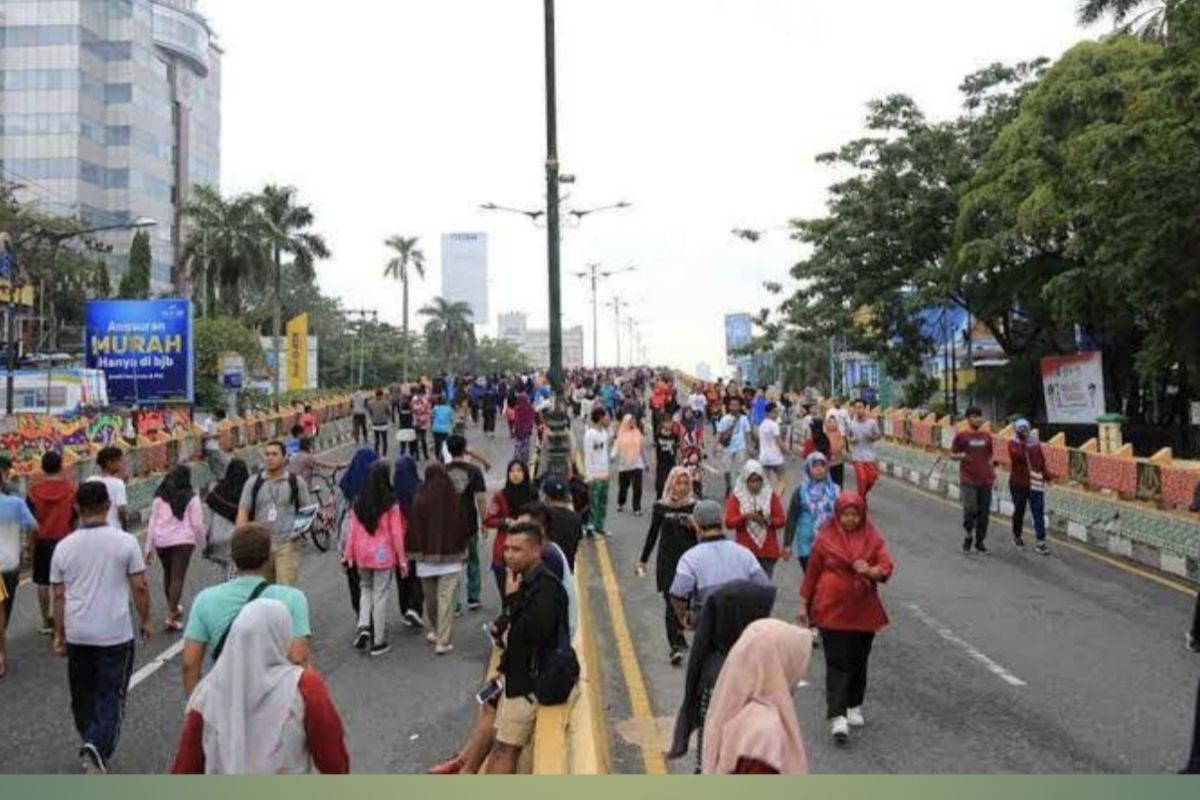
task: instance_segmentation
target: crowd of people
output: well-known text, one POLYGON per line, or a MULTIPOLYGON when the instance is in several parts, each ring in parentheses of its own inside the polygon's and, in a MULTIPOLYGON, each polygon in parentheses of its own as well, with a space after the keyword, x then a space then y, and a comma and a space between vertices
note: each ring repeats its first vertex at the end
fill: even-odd
MULTIPOLYGON (((390 653, 388 608, 395 593, 404 628, 422 632, 437 658, 453 654, 456 622, 484 606, 484 552, 500 612, 485 628, 502 658, 478 693, 479 712, 456 751, 430 773, 514 772, 532 738, 539 707, 567 702, 577 690, 575 562, 583 541, 611 535, 609 511, 643 518, 647 473, 654 481, 646 538, 634 572, 646 577, 653 557, 656 592, 662 597, 667 661, 682 669, 684 692, 668 756, 695 755, 696 772, 754 774, 805 772, 808 763, 791 693, 805 677, 814 646, 824 653, 826 713, 831 737, 840 745, 867 722, 864 708, 873 640, 890 622, 879 593, 896 568, 883 534, 871 519, 868 498, 879 477, 875 444, 883 434, 866 403, 810 402, 732 383, 687 385, 670 374, 636 371, 573 372, 560 398, 537 375, 446 378, 355 393, 352 406, 355 453, 347 463, 323 461, 315 455, 316 419, 309 408, 288 439, 263 445, 260 468, 205 451, 220 476, 200 493, 189 465, 174 466, 155 491, 142 540, 133 537, 122 450, 108 447, 97 455, 97 474, 77 487, 67 479, 58 453, 43 456, 41 479, 20 499, 0 468, 0 679, 9 670, 4 642, 24 558, 31 564, 42 624, 54 653, 66 658, 81 765, 86 772, 106 772, 117 747, 136 646, 155 634, 147 569, 157 559, 163 575, 163 634, 182 636, 182 682, 187 705, 173 769, 174 773, 347 773, 351 765, 337 704, 314 664, 308 599, 301 587, 302 516, 313 506, 318 471, 333 470, 342 507, 337 548, 348 594, 346 645, 376 659, 390 653), (795 559, 803 572, 796 620, 774 621, 777 565, 795 559), (489 489, 490 461, 467 441, 470 433, 491 441, 502 418, 514 447, 500 482, 489 489), (577 419, 566 473, 549 470, 545 451, 554 412, 577 419), (197 552, 212 565, 189 609, 183 603, 185 581, 197 552), (790 486, 787 461, 800 455, 796 486, 790 486), (847 463, 855 477, 855 491, 845 491, 847 463)), ((961 465, 964 552, 984 552, 995 471, 991 440, 973 408, 949 455, 961 465)), ((1022 547, 1025 512, 1032 513, 1037 551, 1046 555, 1044 454, 1023 420, 1010 443, 1014 544, 1022 547)), ((1187 644, 1200 643, 1200 612, 1187 644)), ((1200 769, 1200 744, 1189 767, 1200 769)))

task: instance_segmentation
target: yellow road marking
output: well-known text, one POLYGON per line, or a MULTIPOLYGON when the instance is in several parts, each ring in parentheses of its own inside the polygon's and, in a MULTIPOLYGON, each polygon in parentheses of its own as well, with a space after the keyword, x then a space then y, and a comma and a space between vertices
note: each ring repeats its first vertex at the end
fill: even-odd
MULTIPOLYGON (((1056 546, 1060 546, 1130 574, 1147 580, 1190 597, 1196 596, 1195 588, 1096 552, 1089 548, 1078 545, 1067 539, 1056 539, 1056 546)), ((957 509, 960 505, 947 498, 936 495, 909 484, 903 480, 890 475, 880 475, 890 483, 918 495, 957 509)), ((1011 520, 992 513, 991 519, 999 524, 1010 524, 1011 520)))
POLYGON ((641 745, 645 774, 656 775, 667 774, 664 755, 657 746, 657 724, 652 712, 644 679, 629 630, 618 583, 606 542, 601 538, 596 538, 596 549, 599 555, 600 569, 619 657, 619 661, 630 700, 633 717, 639 727, 646 732, 641 745))
MULTIPOLYGON (((583 655, 589 673, 586 677, 591 723, 590 737, 581 735, 583 749, 590 747, 596 758, 595 768, 598 774, 608 774, 611 770, 605 717, 602 696, 600 668, 596 645, 596 630, 591 608, 589 581, 590 560, 586 551, 579 554, 576 565, 577 602, 580 610, 580 624, 586 634, 582 643, 583 655)), ((572 754, 573 766, 578 763, 580 754, 572 754)))

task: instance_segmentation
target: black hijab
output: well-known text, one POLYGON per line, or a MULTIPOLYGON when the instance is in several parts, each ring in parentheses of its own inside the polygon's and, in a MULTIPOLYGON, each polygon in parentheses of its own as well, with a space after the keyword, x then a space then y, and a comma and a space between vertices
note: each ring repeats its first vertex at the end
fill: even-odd
POLYGON ((538 494, 534 487, 528 468, 525 463, 519 460, 513 460, 509 465, 506 474, 506 482, 502 492, 508 504, 510 516, 516 517, 528 507, 538 502, 538 494), (514 465, 521 467, 525 478, 521 484, 513 484, 508 476, 514 465))
POLYGON ((736 581, 725 585, 715 591, 706 599, 697 624, 687 668, 684 698, 677 717, 672 745, 667 757, 671 759, 681 758, 687 754, 691 733, 703 724, 700 716, 701 698, 705 689, 713 689, 725 659, 745 629, 754 622, 770 616, 777 594, 777 588, 765 586, 749 581, 736 581))
POLYGON ((230 522, 235 522, 239 503, 245 485, 249 479, 250 473, 246 462, 239 458, 234 458, 229 463, 222 479, 208 495, 207 504, 214 512, 230 522))
POLYGON ((386 461, 381 460, 374 463, 370 468, 363 489, 355 500, 353 510, 355 516, 370 535, 374 536, 382 518, 397 502, 390 479, 391 467, 386 461))

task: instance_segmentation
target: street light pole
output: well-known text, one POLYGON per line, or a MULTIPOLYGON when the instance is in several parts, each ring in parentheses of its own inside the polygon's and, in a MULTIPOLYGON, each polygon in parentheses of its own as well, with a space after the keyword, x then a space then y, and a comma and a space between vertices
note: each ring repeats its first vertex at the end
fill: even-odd
POLYGON ((557 140, 557 101, 555 23, 555 0, 544 0, 545 27, 546 119, 547 149, 546 169, 547 191, 547 239, 548 243, 550 383, 556 395, 560 395, 563 390, 563 365, 561 303, 559 188, 560 179, 557 140))
POLYGON ((593 322, 593 368, 598 370, 598 330, 599 326, 598 317, 598 286, 601 279, 606 280, 620 274, 636 271, 637 267, 631 266, 619 270, 601 271, 601 264, 590 264, 587 271, 574 273, 576 277, 583 279, 590 279, 592 298, 593 322))

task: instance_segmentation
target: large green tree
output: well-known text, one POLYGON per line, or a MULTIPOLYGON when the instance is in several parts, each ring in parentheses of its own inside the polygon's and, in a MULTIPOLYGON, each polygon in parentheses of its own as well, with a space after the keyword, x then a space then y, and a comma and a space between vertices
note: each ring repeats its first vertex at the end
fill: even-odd
POLYGON ((384 276, 399 281, 402 286, 403 333, 405 344, 403 380, 407 381, 409 377, 409 361, 411 357, 410 340, 409 297, 411 276, 414 272, 422 280, 425 275, 425 256, 419 245, 419 239, 415 237, 392 236, 384 243, 394 254, 385 267, 384 276))
POLYGON ((194 189, 185 209, 189 230, 183 249, 184 261, 189 264, 193 283, 202 283, 205 288, 203 301, 206 315, 214 318, 220 311, 230 316, 240 316, 246 311, 245 300, 248 296, 264 291, 269 284, 269 248, 270 234, 257 197, 249 194, 226 199, 213 187, 201 186, 194 189))
POLYGON ((1185 12, 1188 5, 1195 5, 1195 0, 1081 0, 1079 7, 1079 16, 1081 23, 1091 25, 1109 16, 1113 19, 1119 33, 1131 34, 1152 42, 1165 43, 1171 40, 1180 22, 1179 15, 1185 12))
POLYGON ((469 304, 462 302, 451 302, 437 296, 431 304, 420 309, 419 314, 426 317, 425 334, 429 350, 438 360, 441 372, 464 370, 475 339, 472 310, 469 304))
POLYGON ((121 279, 118 293, 120 298, 126 300, 144 300, 149 298, 151 283, 152 255, 149 234, 144 231, 139 231, 133 235, 128 267, 121 279))
POLYGON ((519 373, 528 373, 532 368, 530 361, 518 347, 507 340, 490 338, 485 336, 478 343, 478 371, 480 375, 519 373))
POLYGON ((310 207, 297 203, 297 189, 268 184, 262 191, 258 199, 272 257, 273 273, 273 321, 272 332, 275 363, 279 363, 280 342, 283 330, 282 287, 285 255, 290 256, 294 276, 303 283, 311 283, 315 278, 315 261, 330 257, 330 251, 323 237, 310 231, 316 220, 310 207))

